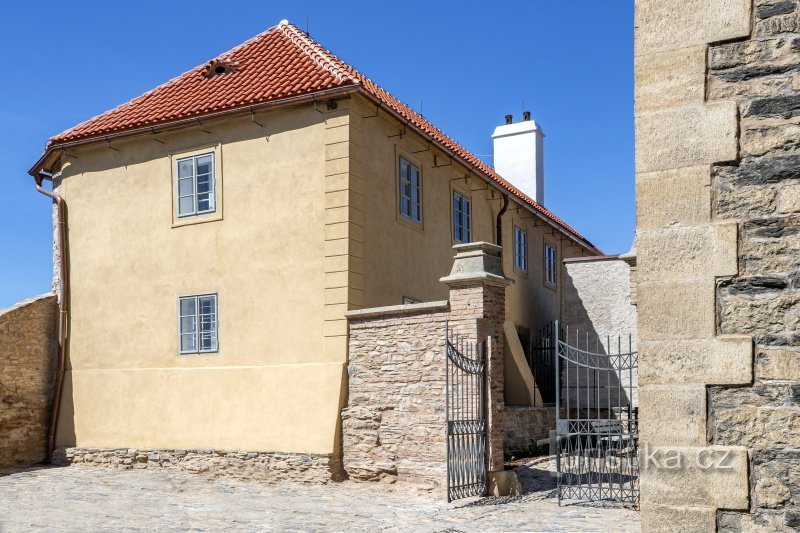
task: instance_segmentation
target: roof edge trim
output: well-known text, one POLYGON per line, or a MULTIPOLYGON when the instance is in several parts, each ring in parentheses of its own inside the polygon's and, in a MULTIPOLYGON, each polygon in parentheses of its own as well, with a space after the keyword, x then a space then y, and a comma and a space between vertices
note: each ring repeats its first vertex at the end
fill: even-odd
POLYGON ((198 125, 198 118, 208 119, 212 120, 249 112, 286 107, 307 102, 312 102, 321 98, 342 96, 359 91, 360 86, 356 83, 353 84, 284 98, 255 104, 250 104, 212 113, 201 114, 186 118, 164 122, 156 125, 136 128, 113 133, 91 136, 48 146, 43 154, 29 170, 28 174, 35 177, 41 170, 49 170, 46 165, 50 157, 57 151, 63 151, 67 148, 143 134, 169 130, 183 126, 198 125))

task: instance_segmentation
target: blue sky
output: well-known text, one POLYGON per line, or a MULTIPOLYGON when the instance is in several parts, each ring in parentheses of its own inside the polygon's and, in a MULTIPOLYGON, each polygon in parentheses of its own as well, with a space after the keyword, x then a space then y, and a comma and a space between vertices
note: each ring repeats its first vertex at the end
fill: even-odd
POLYGON ((266 2, 144 1, 130 2, 16 2, 5 10, 0 42, 7 73, 0 94, 0 308, 49 289, 52 272, 50 201, 36 192, 27 171, 41 153, 48 137, 128 100, 185 71, 208 60, 286 18, 303 28, 308 15, 310 35, 414 108, 477 155, 492 154, 491 131, 511 112, 518 120, 524 106, 545 130, 546 205, 609 254, 627 251, 634 235, 633 2, 624 0, 452 2, 412 1, 392 2, 270 1, 266 2))

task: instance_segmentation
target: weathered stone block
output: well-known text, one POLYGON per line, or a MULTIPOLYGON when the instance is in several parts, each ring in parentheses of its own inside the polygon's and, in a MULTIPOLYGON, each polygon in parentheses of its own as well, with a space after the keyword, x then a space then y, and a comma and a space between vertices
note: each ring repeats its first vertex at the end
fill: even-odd
POLYGON ((722 166, 715 168, 715 174, 718 178, 723 179, 734 186, 751 185, 760 185, 800 178, 800 154, 791 153, 785 154, 781 153, 762 157, 746 157, 737 166, 722 166))
POLYGON ((783 276, 755 276, 740 278, 721 284, 719 294, 720 328, 723 333, 769 333, 800 329, 800 294, 792 290, 788 290, 794 282, 794 278, 783 276))
POLYGON ((737 224, 732 222, 644 231, 640 232, 637 237, 637 265, 640 282, 679 280, 712 276, 728 276, 737 274, 737 245, 738 229, 737 224))
POLYGON ((738 110, 734 102, 721 102, 716 104, 700 105, 639 115, 636 119, 636 172, 646 172, 736 160, 738 150, 737 127, 738 110))
POLYGON ((705 65, 706 46, 698 46, 676 50, 671 50, 640 56, 636 70, 636 112, 640 113, 675 107, 679 107, 703 103, 705 96, 705 65))
POLYGON ((788 184, 779 190, 777 194, 777 211, 780 213, 789 213, 800 212, 800 184, 792 183, 793 184, 788 184))
POLYGON ((636 179, 637 223, 637 231, 661 228, 673 225, 693 225, 711 222, 711 168, 707 165, 698 166, 654 172, 638 173, 636 179))
POLYGON ((778 117, 788 119, 800 115, 800 95, 791 94, 774 96, 754 100, 747 105, 742 116, 746 117, 771 118, 778 117))
POLYGON ((667 383, 738 384, 750 383, 752 379, 752 339, 748 336, 719 336, 707 339, 658 341, 640 341, 639 346, 639 385, 667 383))
POLYGON ((766 272, 778 273, 793 272, 797 269, 797 258, 800 254, 800 216, 793 214, 780 217, 771 217, 753 220, 743 223, 741 229, 740 263, 741 275, 748 276, 762 275, 766 272))
POLYGON ((748 471, 748 456, 746 448, 731 446, 690 447, 668 446, 651 446, 644 441, 640 447, 641 493, 642 509, 660 505, 682 507, 710 507, 732 509, 747 509, 749 497, 748 471))
POLYGON ((732 445, 746 446, 752 449, 775 448, 800 448, 800 418, 800 407, 757 407, 743 406, 745 407, 714 408, 714 438, 732 445))
POLYGON ((640 417, 640 439, 651 445, 700 446, 706 445, 706 385, 682 385, 668 384, 666 385, 644 385, 640 387, 639 395, 640 417))
POLYGON ((669 507, 661 505, 653 505, 641 509, 641 529, 646 532, 653 533, 678 533, 712 531, 716 530, 716 509, 708 507, 669 507))
POLYGON ((739 102, 744 101, 750 98, 771 96, 784 93, 791 88, 793 82, 791 76, 787 75, 779 78, 754 78, 738 82, 725 82, 720 80, 713 76, 709 83, 708 96, 707 101, 732 100, 739 102))
POLYGON ((764 3, 756 8, 756 17, 759 19, 764 19, 778 15, 782 15, 792 13, 797 8, 797 4, 796 0, 774 0, 776 1, 764 3))
POLYGON ((774 187, 761 185, 734 185, 723 178, 717 178, 716 183, 716 197, 717 219, 722 220, 728 219, 737 220, 761 216, 770 216, 775 210, 777 191, 774 187))
POLYGON ((756 375, 759 379, 776 380, 800 381, 800 349, 759 347, 756 359, 756 375))
POLYGON ((749 35, 751 19, 751 0, 686 0, 679 2, 666 2, 662 0, 637 0, 635 19, 636 33, 635 52, 637 56, 664 50, 681 48, 741 37, 749 35))
POLYGON ((715 287, 713 278, 706 280, 658 282, 638 282, 638 299, 639 321, 638 328, 640 340, 693 339, 714 337, 715 331, 715 300, 714 295, 715 287))

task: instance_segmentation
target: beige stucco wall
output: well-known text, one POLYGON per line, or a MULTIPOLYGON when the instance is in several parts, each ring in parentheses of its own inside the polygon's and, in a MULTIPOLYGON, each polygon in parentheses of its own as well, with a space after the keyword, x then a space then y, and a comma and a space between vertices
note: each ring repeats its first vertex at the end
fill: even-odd
MULTIPOLYGON (((364 308, 401 304, 403 295, 426 301, 447 299, 447 288, 438 281, 450 272, 454 242, 452 228, 452 195, 455 190, 471 199, 472 215, 472 241, 495 242, 496 217, 503 204, 501 195, 487 187, 486 182, 434 148, 429 149, 427 140, 406 129, 405 134, 401 124, 381 111, 377 117, 361 119, 362 138, 368 139, 359 155, 363 165, 365 206, 364 245, 364 308), (397 166, 400 155, 420 167, 422 184, 422 225, 416 225, 401 219, 398 212, 397 166)), ((582 255, 580 249, 528 211, 511 201, 503 219, 504 271, 514 282, 507 290, 506 316, 516 325, 530 328, 532 334, 547 322, 559 317, 564 268, 558 269, 561 279, 556 290, 544 285, 544 241, 556 246, 559 259, 582 255), (515 270, 513 260, 513 225, 521 226, 528 234, 529 265, 527 274, 515 270)), ((353 112, 362 116, 375 115, 375 108, 358 98, 353 112)))
POLYGON ((249 117, 217 121, 158 135, 159 143, 148 134, 107 144, 70 149, 63 163, 61 192, 68 203, 70 259, 72 289, 68 371, 58 437, 58 446, 243 449, 327 453, 334 450, 346 352, 325 349, 324 304, 326 117, 309 106, 260 114, 256 125, 249 117), (218 151, 218 214, 193 220, 196 224, 176 225, 173 216, 173 185, 170 155, 207 148, 218 151), (177 297, 210 292, 219 293, 219 354, 177 355, 177 297))
MULTIPOLYGON (((400 304, 403 294, 427 301, 447 298, 446 287, 438 281, 452 267, 451 195, 454 188, 473 199, 473 240, 494 241, 495 218, 503 199, 484 182, 438 152, 424 151, 428 142, 407 131, 383 111, 374 119, 375 109, 360 96, 338 100, 336 111, 305 105, 248 116, 208 121, 200 125, 69 149, 62 159, 60 190, 68 204, 71 290, 69 360, 57 445, 89 447, 207 448, 328 453, 338 450, 338 412, 344 397, 347 350, 346 310, 400 304), (217 213, 188 220, 174 218, 172 157, 214 149, 217 156, 217 213), (177 297, 212 292, 219 293, 219 354, 178 356, 177 297), (423 186, 423 224, 420 229, 398 220, 396 169, 400 153, 421 166, 423 186)), ((581 253, 577 247, 512 202, 504 218, 505 272, 516 282, 509 288, 505 315, 517 325, 535 330, 559 316, 563 274, 556 290, 543 286, 543 240, 556 246, 560 259, 581 253), (512 252, 514 224, 528 229, 529 273, 515 272, 512 252)))

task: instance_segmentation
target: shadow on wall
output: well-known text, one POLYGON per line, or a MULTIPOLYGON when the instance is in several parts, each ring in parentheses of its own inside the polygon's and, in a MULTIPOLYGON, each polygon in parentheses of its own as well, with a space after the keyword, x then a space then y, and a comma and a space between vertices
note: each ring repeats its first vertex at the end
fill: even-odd
POLYGON ((628 406, 638 407, 638 372, 630 368, 635 362, 627 354, 636 350, 636 307, 633 303, 631 285, 631 265, 612 255, 591 260, 565 261, 563 321, 561 327, 567 345, 566 358, 560 360, 562 385, 561 396, 562 406, 587 412, 597 410, 600 414, 628 406))

